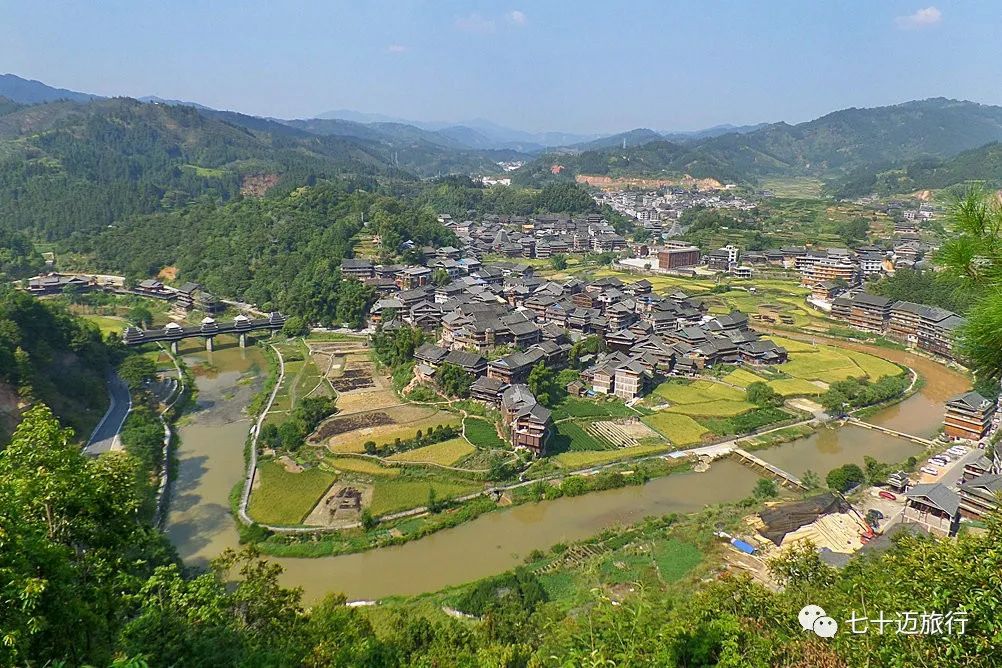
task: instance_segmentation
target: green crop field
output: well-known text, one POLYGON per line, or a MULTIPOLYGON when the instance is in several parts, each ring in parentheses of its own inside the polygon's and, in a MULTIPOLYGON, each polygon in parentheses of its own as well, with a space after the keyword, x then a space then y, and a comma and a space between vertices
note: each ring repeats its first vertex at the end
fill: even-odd
POLYGON ((574 469, 597 465, 623 459, 653 454, 668 450, 668 445, 644 445, 600 451, 580 451, 564 452, 555 456, 554 460, 562 466, 566 468, 574 469))
POLYGON ((703 435, 709 433, 708 429, 689 416, 663 412, 659 412, 652 415, 641 418, 644 423, 657 431, 677 446, 683 446, 695 444, 701 442, 703 435))
POLYGON ((482 485, 470 482, 447 481, 438 479, 419 480, 400 478, 382 478, 375 481, 372 504, 370 508, 372 514, 378 516, 426 505, 429 498, 429 489, 434 489, 436 497, 439 500, 461 496, 482 489, 482 485))
POLYGON ((464 420, 464 426, 466 439, 476 447, 487 449, 494 449, 507 447, 505 443, 498 435, 494 424, 486 420, 467 416, 464 420))
POLYGON ((568 421, 557 424, 553 435, 547 447, 551 452, 582 451, 607 450, 614 447, 611 443, 591 435, 584 428, 584 423, 580 424, 572 421, 568 421))
POLYGON ((299 473, 289 473, 282 464, 274 460, 267 460, 260 463, 257 472, 259 486, 253 489, 247 511, 253 520, 266 524, 281 525, 293 525, 301 523, 317 503, 321 496, 335 480, 335 474, 318 468, 307 469, 299 473))
POLYGON ((668 582, 679 580, 699 564, 703 556, 700 550, 694 545, 673 538, 658 544, 653 553, 653 557, 662 579, 668 582))

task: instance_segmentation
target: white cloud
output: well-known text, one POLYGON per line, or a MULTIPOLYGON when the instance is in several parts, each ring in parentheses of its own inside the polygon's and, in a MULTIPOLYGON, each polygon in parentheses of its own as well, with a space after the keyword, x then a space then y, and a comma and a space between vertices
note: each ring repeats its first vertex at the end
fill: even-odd
POLYGON ((486 18, 479 14, 475 13, 455 19, 455 27, 459 30, 466 32, 477 33, 487 33, 494 32, 495 28, 495 20, 486 18))
POLYGON ((515 24, 520 25, 525 25, 527 21, 527 18, 525 13, 519 10, 513 10, 506 15, 510 21, 515 24))
POLYGON ((404 45, 398 44, 391 44, 387 46, 387 50, 389 53, 398 54, 408 51, 408 47, 404 45))
POLYGON ((936 24, 940 22, 942 18, 942 13, 936 6, 930 6, 916 11, 912 14, 905 16, 900 16, 895 19, 896 25, 902 29, 918 29, 928 27, 936 24))

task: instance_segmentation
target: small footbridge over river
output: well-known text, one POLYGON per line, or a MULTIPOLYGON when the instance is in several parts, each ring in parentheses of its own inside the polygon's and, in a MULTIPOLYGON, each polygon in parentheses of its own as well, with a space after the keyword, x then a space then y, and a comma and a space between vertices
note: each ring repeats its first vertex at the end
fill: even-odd
POLYGON ((808 488, 800 479, 786 471, 757 457, 743 449, 735 447, 730 451, 730 455, 741 463, 757 471, 764 473, 771 478, 775 479, 785 487, 799 491, 806 491, 808 488))
POLYGON ((204 318, 199 325, 186 327, 172 322, 159 329, 144 330, 134 327, 127 327, 123 333, 124 344, 131 346, 154 342, 169 342, 173 354, 178 354, 178 342, 187 338, 201 337, 205 339, 207 350, 212 351, 214 346, 214 337, 221 334, 229 334, 238 336, 241 347, 245 347, 248 334, 260 330, 275 331, 280 330, 286 322, 286 317, 279 312, 273 312, 266 318, 251 319, 244 315, 237 315, 231 322, 222 322, 210 317, 204 318))
POLYGON ((891 429, 886 427, 863 421, 853 417, 848 417, 845 422, 856 426, 885 433, 894 436, 908 440, 927 447, 935 445, 935 441, 915 435, 891 429))

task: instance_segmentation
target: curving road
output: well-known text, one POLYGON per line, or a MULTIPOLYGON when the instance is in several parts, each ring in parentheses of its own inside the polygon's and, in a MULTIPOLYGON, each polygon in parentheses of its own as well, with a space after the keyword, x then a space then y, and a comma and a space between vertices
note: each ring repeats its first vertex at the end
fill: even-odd
POLYGON ((84 450, 85 454, 96 455, 121 448, 119 433, 131 408, 131 398, 126 384, 115 374, 110 374, 107 380, 110 403, 108 410, 93 432, 84 450))

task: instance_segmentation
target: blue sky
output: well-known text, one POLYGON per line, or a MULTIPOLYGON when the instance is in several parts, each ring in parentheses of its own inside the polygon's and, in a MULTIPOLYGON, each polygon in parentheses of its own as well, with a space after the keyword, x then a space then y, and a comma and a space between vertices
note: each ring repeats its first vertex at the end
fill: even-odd
POLYGON ((1002 104, 1002 10, 993 2, 806 1, 684 2, 509 1, 315 2, 242 0, 51 2, 0 0, 0 70, 62 87, 108 95, 158 95, 261 115, 298 118, 344 108, 427 121, 484 118, 519 129, 612 132, 638 127, 667 130, 782 120, 798 122, 849 106, 876 106, 936 95, 1002 104))

